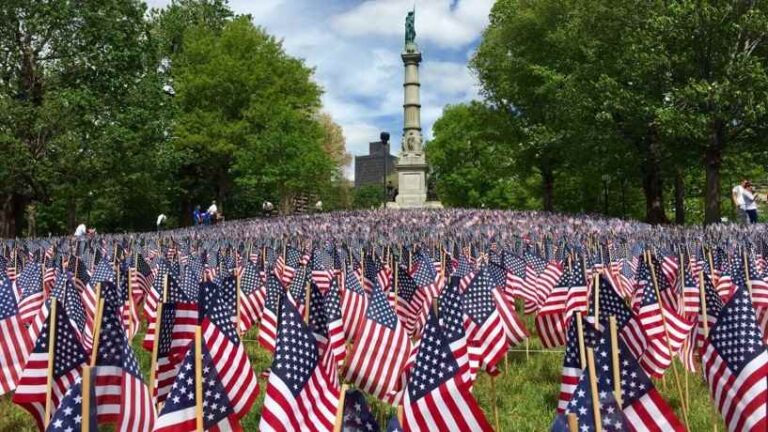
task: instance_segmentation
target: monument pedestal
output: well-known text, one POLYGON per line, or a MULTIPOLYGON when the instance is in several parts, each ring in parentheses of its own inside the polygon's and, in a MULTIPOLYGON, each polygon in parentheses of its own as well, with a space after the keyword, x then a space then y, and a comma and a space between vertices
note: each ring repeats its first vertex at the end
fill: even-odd
POLYGON ((387 203, 387 207, 396 209, 415 208, 443 208, 439 202, 428 202, 426 184, 427 166, 424 153, 403 153, 399 158, 395 168, 398 175, 398 194, 395 201, 387 203))

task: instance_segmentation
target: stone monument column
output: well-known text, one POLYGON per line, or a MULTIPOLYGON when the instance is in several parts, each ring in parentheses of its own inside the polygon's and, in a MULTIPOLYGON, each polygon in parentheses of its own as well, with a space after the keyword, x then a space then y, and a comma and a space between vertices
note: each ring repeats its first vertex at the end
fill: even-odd
POLYGON ((398 174, 398 195, 396 199, 397 206, 401 208, 414 208, 423 207, 426 201, 426 180, 427 166, 424 152, 420 116, 420 92, 419 65, 422 60, 422 55, 415 41, 415 14, 413 11, 408 13, 406 21, 405 47, 401 55, 404 65, 404 123, 402 141, 402 148, 396 166, 396 170, 398 174))

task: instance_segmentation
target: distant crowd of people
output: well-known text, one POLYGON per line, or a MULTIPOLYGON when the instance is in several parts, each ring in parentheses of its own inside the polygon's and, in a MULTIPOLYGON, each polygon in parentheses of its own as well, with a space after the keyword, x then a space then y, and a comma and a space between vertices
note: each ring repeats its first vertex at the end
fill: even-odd
POLYGON ((219 211, 215 200, 213 200, 211 204, 205 212, 201 211, 201 205, 196 205, 193 212, 193 222, 194 226, 209 225, 215 224, 224 221, 224 215, 219 211))

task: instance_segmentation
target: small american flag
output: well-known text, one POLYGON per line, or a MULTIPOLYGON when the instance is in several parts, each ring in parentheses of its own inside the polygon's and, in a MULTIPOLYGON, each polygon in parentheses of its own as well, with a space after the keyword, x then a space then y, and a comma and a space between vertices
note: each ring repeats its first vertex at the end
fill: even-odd
POLYGON ((503 255, 503 265, 507 272, 506 285, 505 289, 508 296, 524 299, 525 305, 525 313, 533 313, 537 307, 537 296, 535 287, 526 280, 531 271, 525 260, 509 252, 505 251, 503 255))
POLYGON ((275 340, 277 336, 278 324, 278 313, 279 301, 288 299, 283 294, 283 289, 277 277, 272 274, 267 275, 266 290, 266 297, 265 304, 261 318, 261 324, 259 329, 258 340, 261 346, 271 352, 275 350, 275 340))
POLYGON ((13 283, 9 277, 0 282, 0 332, 3 336, 3 340, 0 344, 0 396, 15 389, 23 368, 33 348, 31 339, 19 316, 15 295, 13 291, 13 283))
MULTIPOLYGON (((206 346, 214 367, 236 417, 240 418, 244 416, 253 404, 259 392, 259 385, 247 354, 236 331, 229 303, 234 296, 227 296, 224 290, 218 290, 212 286, 204 290, 204 298, 201 306, 202 314, 202 333, 204 346, 206 346)), ((235 281, 231 277, 224 280, 224 284, 231 284, 235 281)))
POLYGON ((449 342, 441 330, 436 315, 431 312, 423 333, 423 339, 416 359, 416 363, 407 386, 403 403, 404 409, 404 429, 415 431, 456 430, 479 431, 493 431, 479 406, 470 392, 470 383, 464 380, 458 363, 452 352, 449 342))
POLYGON ((328 347, 331 351, 334 359, 338 366, 341 366, 347 354, 343 326, 339 288, 335 279, 331 288, 325 296, 324 301, 324 310, 327 321, 327 327, 328 347))
POLYGON ((211 356, 206 346, 202 344, 202 353, 197 353, 194 347, 195 343, 190 343, 186 356, 181 364, 173 386, 165 404, 162 409, 155 425, 154 432, 193 432, 197 431, 196 404, 196 388, 197 380, 195 356, 202 356, 200 374, 202 378, 202 407, 203 429, 209 431, 241 431, 242 429, 225 390, 217 375, 211 356))
POLYGON ((724 419, 729 431, 761 431, 768 430, 768 420, 766 416, 768 405, 768 354, 755 318, 755 312, 745 288, 739 288, 720 312, 717 322, 710 332, 703 346, 702 364, 704 375, 715 403, 724 419))
POLYGON ((274 358, 269 376, 259 428, 263 432, 294 430, 332 430, 335 422, 337 408, 339 404, 340 390, 334 382, 335 378, 329 376, 327 368, 323 366, 320 354, 314 336, 291 303, 284 300, 280 302, 280 328, 277 340, 274 358))
POLYGON ((330 288, 334 276, 333 265, 333 259, 324 249, 316 248, 312 254, 311 265, 311 278, 323 294, 330 288))
MULTIPOLYGON (((50 361, 53 361, 53 381, 51 385, 51 403, 54 408, 58 406, 65 393, 80 375, 81 368, 87 360, 86 353, 73 328, 62 304, 58 303, 58 299, 52 298, 51 302, 56 302, 56 314, 50 313, 43 324, 34 348, 28 359, 14 395, 12 401, 30 412, 37 424, 39 429, 43 430, 46 400, 46 381, 39 378, 47 376, 50 361), (53 358, 49 358, 49 336, 53 336, 54 350, 53 358), (51 332, 51 322, 54 318, 55 332, 51 332)), ((45 308, 53 308, 52 304, 45 308)))
POLYGON ((501 317, 496 307, 494 298, 491 292, 493 288, 490 276, 485 268, 482 268, 469 285, 464 295, 463 302, 464 311, 468 317, 465 322, 469 344, 478 348, 481 368, 490 371, 494 370, 496 365, 505 354, 509 347, 509 343, 506 337, 504 325, 501 317))
POLYGON ((21 297, 18 305, 20 317, 26 325, 33 319, 40 309, 45 299, 45 294, 43 290, 41 267, 39 263, 33 262, 26 265, 17 279, 17 285, 21 291, 21 297))
POLYGON ((245 265, 240 282, 240 331, 243 333, 255 325, 260 318, 263 311, 266 295, 266 289, 260 278, 258 267, 249 260, 245 265))
POLYGON ((366 401, 363 393, 355 389, 348 389, 345 394, 344 403, 342 432, 368 432, 379 431, 379 425, 375 417, 371 411, 366 401))
POLYGON ((411 349, 411 342, 388 302, 385 295, 376 282, 373 289, 366 313, 361 333, 355 340, 352 357, 346 375, 346 379, 365 391, 385 401, 398 390, 397 386, 411 349))
MULTIPOLYGON (((83 431, 83 384, 81 378, 78 376, 73 384, 67 391, 63 398, 59 407, 55 412, 46 431, 55 432, 61 431, 66 432, 83 431)), ((90 388, 90 399, 89 412, 85 414, 89 416, 89 427, 87 432, 98 432, 98 427, 96 413, 95 395, 93 385, 90 388)))
POLYGON ((365 313, 368 307, 369 299, 358 279, 354 271, 347 265, 343 275, 341 291, 342 317, 342 322, 346 340, 350 342, 354 341, 365 320, 365 313))

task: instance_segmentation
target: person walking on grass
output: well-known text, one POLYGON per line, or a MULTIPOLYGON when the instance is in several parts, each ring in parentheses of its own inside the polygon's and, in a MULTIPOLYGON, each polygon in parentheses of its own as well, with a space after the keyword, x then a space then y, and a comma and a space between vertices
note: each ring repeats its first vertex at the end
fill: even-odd
POLYGON ((749 223, 749 218, 746 212, 744 205, 744 193, 745 189, 744 186, 748 183, 748 179, 743 179, 740 183, 733 187, 732 192, 732 200, 736 214, 736 220, 741 223, 749 223))
POLYGON ((753 224, 757 223, 758 215, 758 208, 756 200, 756 196, 752 183, 748 181, 744 184, 742 196, 743 202, 743 207, 747 217, 746 222, 749 224, 753 224))

